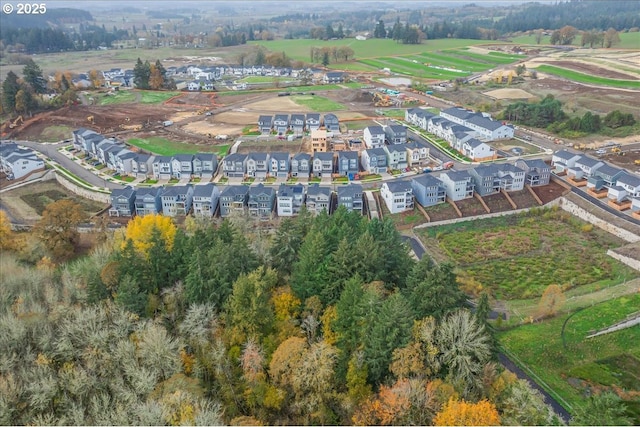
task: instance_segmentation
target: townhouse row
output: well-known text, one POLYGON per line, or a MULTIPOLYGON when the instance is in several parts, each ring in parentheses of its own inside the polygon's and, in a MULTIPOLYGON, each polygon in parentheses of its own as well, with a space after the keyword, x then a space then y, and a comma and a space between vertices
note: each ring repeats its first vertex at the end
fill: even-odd
POLYGON ((438 175, 432 174, 422 174, 407 180, 399 180, 384 182, 380 190, 380 196, 391 213, 400 213, 414 208, 414 200, 424 207, 433 206, 447 201, 445 200, 457 201, 473 197, 476 193, 483 197, 503 191, 509 192, 523 190, 525 185, 536 186, 549 185, 551 174, 551 167, 540 159, 528 160, 521 159, 514 164, 490 164, 478 166, 472 169, 457 171, 451 170, 443 172, 438 175))
POLYGON ((474 161, 480 161, 493 160, 497 158, 497 152, 485 142, 494 140, 514 138, 514 127, 492 119, 489 115, 475 112, 458 107, 453 107, 441 111, 439 116, 420 108, 407 109, 405 113, 405 120, 418 127, 447 141, 452 148, 474 161))
POLYGON ((302 135, 304 131, 310 132, 324 127, 327 132, 340 133, 340 123, 338 117, 332 113, 325 114, 321 117, 319 113, 307 113, 305 114, 290 114, 260 115, 258 118, 258 129, 262 135, 268 135, 274 132, 281 136, 290 131, 297 135, 302 135))
POLYGON ((640 218, 640 177, 625 170, 610 165, 598 159, 586 155, 574 153, 568 150, 561 150, 552 155, 552 164, 557 174, 565 174, 571 183, 578 186, 585 186, 588 193, 597 198, 607 198, 607 204, 618 210, 624 210, 631 209, 633 216, 640 218))
POLYGON ((7 180, 19 180, 34 172, 44 170, 45 166, 44 161, 38 157, 35 151, 22 147, 17 144, 9 142, 0 144, 0 171, 5 174, 7 180))
POLYGON ((344 206, 347 210, 363 213, 363 190, 360 184, 340 185, 334 193, 330 187, 314 184, 307 186, 300 184, 291 185, 283 184, 276 188, 259 184, 253 186, 241 185, 231 185, 219 187, 212 183, 198 185, 178 185, 166 187, 142 188, 129 187, 112 191, 109 215, 117 217, 129 217, 136 215, 161 214, 172 217, 191 215, 198 217, 212 218, 215 214, 223 218, 235 213, 244 214, 261 219, 270 219, 275 215, 283 217, 298 215, 303 205, 312 213, 317 214, 323 211, 330 213, 339 206, 344 206))

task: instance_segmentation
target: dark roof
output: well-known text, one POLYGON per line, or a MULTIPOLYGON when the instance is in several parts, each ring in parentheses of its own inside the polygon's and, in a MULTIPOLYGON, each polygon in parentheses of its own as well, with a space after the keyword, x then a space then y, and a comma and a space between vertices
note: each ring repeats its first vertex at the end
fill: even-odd
POLYGON ((278 190, 278 196, 287 197, 292 197, 296 195, 297 194, 304 194, 304 187, 302 184, 298 183, 299 184, 293 185, 281 184, 278 190))
POLYGON ((601 175, 614 176, 619 173, 623 172, 623 170, 619 168, 614 167, 607 164, 604 164, 597 169, 596 174, 601 175))
POLYGON ((214 191, 216 187, 213 183, 206 183, 208 184, 194 186, 193 196, 196 197, 208 197, 212 196, 214 191))
POLYGON ((471 179, 471 176, 468 171, 464 170, 460 171, 450 171, 452 170, 444 172, 443 173, 439 175, 441 176, 445 175, 449 177, 451 181, 467 181, 471 179))
POLYGON ((358 194, 362 195, 363 191, 363 187, 359 184, 354 184, 352 183, 347 185, 338 186, 337 189, 338 198, 345 197, 350 197, 354 198, 358 194))
POLYGON ((181 162, 191 162, 193 159, 193 154, 175 154, 173 157, 173 159, 175 159, 181 162))
POLYGON ((382 185, 387 185, 387 186, 392 193, 395 193, 406 192, 412 189, 411 182, 406 180, 393 180, 391 181, 387 181, 382 185))
POLYGON ((269 153, 259 152, 252 152, 247 155, 248 159, 252 159, 258 161, 256 160, 261 160, 265 161, 268 159, 269 155, 269 153))
POLYGON ((314 154, 314 159, 318 158, 317 159, 325 161, 328 160, 334 161, 333 160, 334 155, 333 152, 317 152, 315 153, 314 154))
POLYGON ((432 175, 427 173, 428 174, 422 174, 412 179, 416 183, 425 187, 429 187, 442 186, 443 184, 441 180, 432 175))
POLYGON ((311 155, 307 153, 302 152, 295 154, 292 158, 296 160, 300 160, 304 159, 309 160, 311 159, 311 155))
POLYGON ((315 184, 310 184, 307 189, 307 196, 314 197, 320 194, 322 194, 328 196, 331 194, 331 190, 329 187, 321 186, 317 183, 313 183, 315 184))
POLYGON ((235 198, 238 196, 243 196, 247 195, 249 191, 249 187, 245 185, 227 185, 222 191, 220 197, 230 197, 235 198))
POLYGON ((118 197, 123 196, 127 198, 130 198, 136 194, 136 190, 133 187, 129 186, 124 187, 126 188, 118 189, 113 189, 111 193, 111 198, 113 199, 118 197))
POLYGON ((250 197, 254 197, 262 194, 266 194, 270 196, 276 193, 273 187, 269 186, 265 186, 264 184, 260 183, 258 185, 252 186, 249 187, 249 193, 250 197))
POLYGON ((237 153, 233 153, 228 155, 224 158, 224 161, 231 162, 235 162, 242 161, 246 160, 247 156, 246 154, 237 153))
POLYGON ((617 182, 633 187, 640 187, 640 177, 635 176, 625 172, 620 176, 618 177, 617 182))
POLYGON ((270 157, 279 161, 282 160, 284 160, 289 161, 290 157, 290 154, 287 152, 272 152, 271 154, 270 152, 270 157))
POLYGON ((372 126, 368 126, 367 129, 368 129, 370 134, 374 135, 375 134, 379 135, 380 134, 384 134, 384 130, 383 130, 382 126, 374 125, 372 126))

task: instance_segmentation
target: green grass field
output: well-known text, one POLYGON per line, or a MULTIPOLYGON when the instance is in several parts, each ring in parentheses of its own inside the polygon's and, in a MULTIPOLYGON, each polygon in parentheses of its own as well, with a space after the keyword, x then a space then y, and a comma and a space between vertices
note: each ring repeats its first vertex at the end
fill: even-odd
POLYGON ((73 130, 72 128, 65 125, 52 125, 45 128, 41 133, 37 141, 46 142, 57 142, 66 139, 70 137, 73 130))
MULTIPOLYGON (((640 32, 619 33, 621 43, 614 46, 614 48, 633 49, 640 49, 640 32)), ((516 44, 533 45, 537 45, 535 39, 535 35, 524 35, 509 39, 516 44)), ((550 46, 550 36, 544 36, 541 40, 540 46, 550 46)), ((580 37, 576 37, 574 40, 574 46, 579 46, 580 41, 580 37)))
POLYGON ((401 44, 389 39, 370 39, 361 41, 350 38, 349 39, 333 40, 326 41, 311 39, 277 40, 269 41, 254 41, 249 43, 263 46, 274 52, 286 52, 288 56, 296 60, 310 61, 310 47, 319 47, 348 46, 355 51, 355 60, 388 56, 394 56, 421 53, 421 52, 456 48, 473 45, 484 44, 488 42, 482 40, 452 39, 424 40, 421 44, 413 45, 401 44))
POLYGON ((544 64, 545 65, 540 65, 535 68, 537 71, 555 75, 564 78, 581 83, 612 87, 640 89, 640 81, 610 79, 581 73, 563 68, 544 64))
POLYGON ((609 284, 637 277, 637 272, 605 254, 608 249, 623 245, 621 240, 597 228, 586 231, 582 227, 586 224, 562 211, 548 210, 536 210, 526 214, 470 221, 436 227, 430 227, 420 231, 419 235, 427 247, 437 245, 437 250, 453 262, 460 272, 474 279, 500 300, 525 299, 540 296, 549 285, 558 284, 566 290, 598 282, 609 284))
POLYGON ((131 145, 158 155, 170 156, 175 154, 184 153, 213 152, 223 156, 228 152, 229 146, 228 144, 220 145, 197 145, 171 141, 165 138, 159 137, 151 137, 149 138, 133 138, 128 140, 127 143, 131 145))
MULTIPOLYGON (((499 342, 524 365, 531 369, 536 376, 572 407, 581 406, 585 401, 585 386, 572 386, 571 383, 578 384, 580 380, 589 382, 596 391, 612 387, 619 387, 636 393, 640 393, 640 379, 638 375, 640 352, 639 325, 595 338, 585 339, 589 332, 601 329, 624 319, 630 314, 638 312, 640 305, 640 294, 636 293, 597 304, 578 312, 567 321, 565 332, 566 349, 564 346, 561 333, 563 324, 569 315, 563 315, 538 323, 523 325, 508 331, 498 333, 499 342), (577 379, 569 382, 569 378, 577 379)), ((636 405, 640 399, 636 397, 629 402, 636 405)), ((636 425, 640 422, 640 418, 636 418, 636 425)))
POLYGON ((136 101, 136 94, 132 91, 128 90, 126 91, 121 91, 115 92, 109 95, 103 95, 98 101, 98 105, 109 105, 125 103, 132 103, 136 101))
POLYGON ((297 104, 309 108, 313 111, 319 112, 336 111, 344 110, 346 109, 344 105, 320 96, 304 95, 294 95, 291 99, 297 104))
POLYGON ((151 91, 140 91, 140 102, 144 104, 155 104, 162 103, 166 101, 171 98, 180 94, 180 92, 151 91))

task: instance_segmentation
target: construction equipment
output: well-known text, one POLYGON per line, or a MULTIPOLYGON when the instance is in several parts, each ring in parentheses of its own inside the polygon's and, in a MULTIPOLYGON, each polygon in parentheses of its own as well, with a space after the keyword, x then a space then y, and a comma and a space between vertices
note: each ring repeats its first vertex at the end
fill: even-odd
POLYGON ((14 121, 9 124, 9 128, 12 129, 24 123, 23 117, 24 116, 20 115, 14 121))
POLYGON ((91 123, 91 124, 95 124, 95 120, 93 115, 87 117, 87 121, 91 123))
POLYGON ((616 146, 617 147, 612 148, 612 152, 615 153, 621 153, 622 149, 621 151, 621 148, 616 146))
POLYGON ((388 95, 384 95, 378 92, 374 92, 373 95, 374 106, 379 107, 388 107, 392 105, 393 103, 388 95))
POLYGON ((636 165, 640 165, 640 159, 636 159, 638 160, 634 160, 634 164, 636 165))
POLYGON ((140 131, 142 129, 142 125, 138 124, 134 125, 129 125, 121 124, 120 127, 121 129, 126 130, 140 131))

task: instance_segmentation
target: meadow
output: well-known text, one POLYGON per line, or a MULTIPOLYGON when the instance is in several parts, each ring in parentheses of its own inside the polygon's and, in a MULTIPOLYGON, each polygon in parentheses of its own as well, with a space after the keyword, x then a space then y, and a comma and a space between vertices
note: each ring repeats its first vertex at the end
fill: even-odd
MULTIPOLYGON (((640 49, 640 32, 627 32, 625 33, 619 33, 621 42, 613 47, 615 48, 630 49, 640 49)), ((515 44, 538 45, 535 40, 535 35, 521 35, 523 36, 514 37, 509 40, 515 44)), ((543 36, 541 40, 540 46, 550 46, 550 36, 543 36)), ((575 37, 573 45, 578 47, 581 39, 580 37, 575 37)))
POLYGON ((344 105, 321 96, 305 95, 295 95, 291 98, 296 104, 307 107, 313 111, 317 112, 338 111, 346 109, 344 105))
POLYGON ((586 390, 597 391, 611 389, 628 392, 623 399, 635 417, 636 425, 640 422, 640 400, 637 396, 640 391, 640 379, 638 375, 640 364, 640 342, 637 338, 640 326, 636 326, 612 333, 588 339, 586 337, 590 332, 604 328, 624 319, 630 314, 637 313, 640 306, 640 294, 636 293, 600 303, 570 314, 565 314, 540 322, 520 326, 497 334, 500 344, 515 361, 531 370, 538 383, 553 391, 569 409, 584 405, 586 390), (561 333, 566 320, 564 339, 561 333))
POLYGON ((546 65, 538 65, 535 69, 539 72, 551 74, 577 82, 582 83, 621 88, 627 88, 640 89, 640 81, 610 79, 581 73, 563 68, 544 64, 546 65))
POLYGON ((637 273, 606 254, 607 249, 623 245, 622 241, 607 233, 581 221, 561 211, 546 209, 537 209, 528 213, 488 219, 476 220, 423 229, 418 233, 427 247, 437 246, 437 251, 454 263, 460 273, 473 279, 489 290, 496 299, 502 300, 525 299, 539 297, 550 284, 557 284, 566 290, 598 282, 606 283, 619 282, 636 277, 637 273))
POLYGON ((171 141, 165 138, 159 137, 151 137, 147 138, 133 138, 128 140, 127 143, 141 149, 158 155, 171 156, 175 154, 184 153, 211 152, 217 153, 218 155, 223 156, 228 152, 229 146, 228 144, 220 145, 201 145, 178 142, 171 141))

